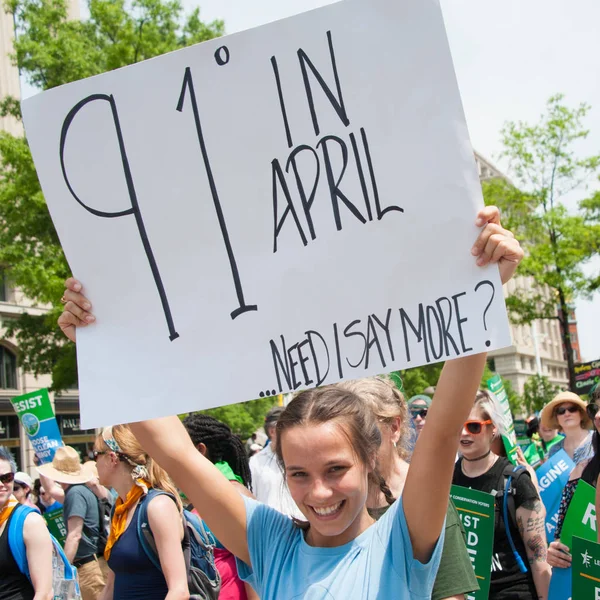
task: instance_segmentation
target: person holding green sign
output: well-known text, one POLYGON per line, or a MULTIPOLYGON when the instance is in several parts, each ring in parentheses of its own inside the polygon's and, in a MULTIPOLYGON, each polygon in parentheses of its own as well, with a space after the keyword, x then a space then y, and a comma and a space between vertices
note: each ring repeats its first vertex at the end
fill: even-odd
POLYGON ((496 495, 496 522, 494 536, 491 583, 489 600, 505 600, 517 598, 524 600, 534 600, 547 597, 551 574, 551 570, 546 560, 545 510, 535 486, 526 470, 522 468, 515 468, 506 458, 495 455, 492 451, 492 443, 500 434, 498 424, 501 423, 499 410, 493 398, 487 390, 479 390, 473 408, 464 426, 460 441, 461 457, 455 466, 453 484, 496 495))

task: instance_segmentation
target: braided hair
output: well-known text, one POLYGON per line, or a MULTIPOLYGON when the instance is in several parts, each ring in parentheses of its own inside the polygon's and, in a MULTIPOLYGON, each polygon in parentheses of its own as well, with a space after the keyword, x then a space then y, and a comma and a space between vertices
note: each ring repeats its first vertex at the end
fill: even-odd
POLYGON ((233 435, 231 429, 225 424, 208 415, 196 413, 184 418, 183 423, 195 446, 203 443, 207 448, 207 458, 214 463, 223 461, 227 462, 235 474, 240 477, 247 488, 251 490, 251 475, 247 455, 243 444, 237 436, 233 435))

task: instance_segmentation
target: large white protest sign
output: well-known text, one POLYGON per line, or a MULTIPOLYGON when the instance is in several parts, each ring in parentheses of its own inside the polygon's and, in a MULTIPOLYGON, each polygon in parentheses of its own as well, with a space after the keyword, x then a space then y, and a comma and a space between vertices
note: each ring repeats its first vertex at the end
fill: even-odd
POLYGON ((482 198, 439 6, 436 0, 349 0, 46 92, 23 103, 26 129, 43 190, 74 275, 82 280, 98 323, 77 333, 83 427, 188 411, 447 359, 510 344, 502 290, 496 267, 478 268, 469 251, 479 232, 474 223, 482 198))

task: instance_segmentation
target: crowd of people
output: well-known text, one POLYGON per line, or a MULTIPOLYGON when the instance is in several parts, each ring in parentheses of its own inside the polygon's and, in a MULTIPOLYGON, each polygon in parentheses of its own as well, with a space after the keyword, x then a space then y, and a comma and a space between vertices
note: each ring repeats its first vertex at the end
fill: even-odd
MULTIPOLYGON (((52 599, 52 542, 40 511, 62 506, 66 528, 65 555, 78 571, 82 600, 170 600, 194 598, 234 600, 424 598, 463 598, 478 588, 459 515, 449 496, 451 483, 497 495, 490 599, 547 598, 552 569, 570 566, 569 549, 557 541, 547 546, 544 525, 546 512, 538 491, 534 469, 562 448, 576 464, 562 498, 561 513, 563 517, 579 478, 595 486, 600 470, 600 397, 588 404, 571 392, 563 392, 545 406, 538 423, 530 422, 532 443, 519 460, 529 469, 516 469, 505 457, 500 440, 502 425, 494 395, 479 388, 487 356, 480 353, 446 362, 433 396, 417 395, 407 402, 393 382, 384 376, 334 384, 297 393, 286 407, 275 407, 267 414, 263 428, 268 440, 262 449, 254 437, 244 444, 225 424, 199 412, 182 420, 172 417, 104 428, 94 441, 94 462, 82 464, 74 448, 58 447, 52 463, 39 466, 39 492, 27 474, 19 473, 8 449, 0 448, 0 600, 52 599), (28 508, 21 532, 30 571, 24 574, 16 560, 9 530, 20 505, 28 508), (503 519, 498 491, 510 486, 515 511, 503 519), (194 539, 206 550, 203 564, 194 555, 194 539), (192 563, 204 573, 200 580, 192 576, 192 563), (202 539, 190 538, 190 526, 202 539)), ((479 266, 497 262, 503 283, 511 278, 524 253, 513 235, 501 227, 498 210, 490 206, 479 213, 477 224, 482 229, 472 251, 479 266)), ((71 278, 66 285, 65 308, 58 324, 73 342, 78 328, 94 323, 91 307, 80 282, 71 278)))

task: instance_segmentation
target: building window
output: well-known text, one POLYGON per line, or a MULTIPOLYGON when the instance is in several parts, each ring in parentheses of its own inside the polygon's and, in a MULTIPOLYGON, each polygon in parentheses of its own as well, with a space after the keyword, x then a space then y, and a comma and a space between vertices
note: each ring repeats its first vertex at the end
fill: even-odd
POLYGON ((17 360, 15 355, 11 351, 0 345, 0 389, 17 389, 17 360))

